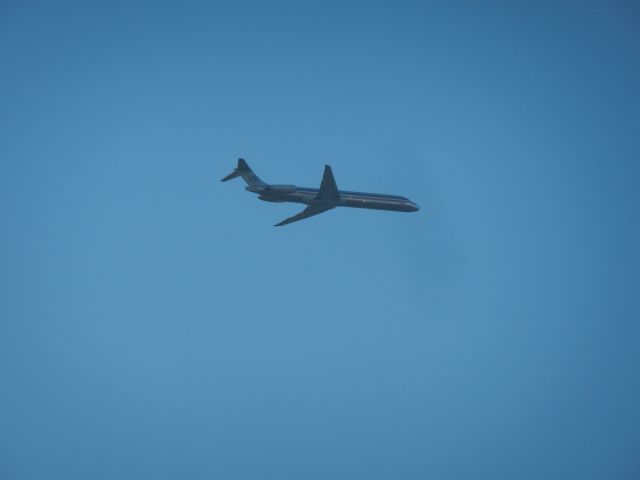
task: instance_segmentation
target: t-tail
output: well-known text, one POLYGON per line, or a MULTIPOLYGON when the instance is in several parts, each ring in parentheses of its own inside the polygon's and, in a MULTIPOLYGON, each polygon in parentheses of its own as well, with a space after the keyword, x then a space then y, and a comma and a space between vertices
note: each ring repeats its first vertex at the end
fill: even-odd
POLYGON ((239 176, 243 178, 246 183, 248 187, 256 187, 260 188, 268 185, 260 179, 252 170, 247 163, 243 158, 239 158, 237 166, 232 172, 221 180, 223 182, 233 179, 239 176))

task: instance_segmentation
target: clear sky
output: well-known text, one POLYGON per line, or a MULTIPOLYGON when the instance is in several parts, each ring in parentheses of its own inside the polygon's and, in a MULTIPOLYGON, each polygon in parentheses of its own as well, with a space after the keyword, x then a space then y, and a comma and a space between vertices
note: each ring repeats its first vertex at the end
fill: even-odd
POLYGON ((0 366, 0 476, 3 480, 60 479, 542 479, 640 479, 640 215, 640 8, 636 1, 516 2, 67 2, 3 1, 0 7, 0 366), (418 214, 339 209, 281 228, 271 226, 301 209, 295 204, 266 204, 243 190, 242 181, 219 183, 242 155, 265 181, 318 187, 324 163, 332 165, 339 188, 405 195, 422 206, 418 214))

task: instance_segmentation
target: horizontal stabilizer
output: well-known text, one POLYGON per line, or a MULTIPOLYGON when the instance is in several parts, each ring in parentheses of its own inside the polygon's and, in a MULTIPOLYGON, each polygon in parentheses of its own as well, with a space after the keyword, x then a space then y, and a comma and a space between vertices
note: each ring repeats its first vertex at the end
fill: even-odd
POLYGON ((240 172, 236 169, 234 169, 231 173, 222 179, 221 178, 221 182, 225 182, 240 176, 240 172))
POLYGON ((233 179, 239 176, 241 176, 247 185, 252 186, 262 187, 266 187, 268 185, 260 179, 252 170, 247 163, 242 157, 238 159, 237 167, 228 175, 220 180, 223 182, 233 179))

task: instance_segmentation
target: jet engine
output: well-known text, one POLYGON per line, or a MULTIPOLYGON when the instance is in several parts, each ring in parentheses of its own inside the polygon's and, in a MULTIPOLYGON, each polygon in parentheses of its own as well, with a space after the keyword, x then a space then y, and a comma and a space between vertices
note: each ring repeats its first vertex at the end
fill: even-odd
POLYGON ((293 185, 269 185, 267 188, 268 191, 276 193, 291 193, 295 192, 297 186, 293 185))

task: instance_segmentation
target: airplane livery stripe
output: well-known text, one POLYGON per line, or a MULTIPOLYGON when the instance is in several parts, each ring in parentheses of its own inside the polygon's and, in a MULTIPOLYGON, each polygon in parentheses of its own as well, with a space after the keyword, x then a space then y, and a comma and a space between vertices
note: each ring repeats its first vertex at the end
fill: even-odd
POLYGON ((320 189, 314 188, 297 187, 293 185, 275 184, 266 184, 257 177, 244 159, 239 159, 237 167, 228 175, 220 180, 225 182, 241 175, 246 184, 245 189, 258 195, 258 199, 269 202, 285 202, 302 203, 308 205, 303 211, 276 224, 276 226, 283 226, 318 214, 336 207, 345 207, 406 212, 416 212, 420 208, 404 196, 352 191, 339 191, 330 166, 326 164, 320 189))
MULTIPOLYGON (((376 194, 363 192, 347 191, 343 191, 339 191, 340 195, 350 195, 354 197, 366 199, 385 200, 385 199, 389 200, 408 201, 407 197, 403 197, 398 195, 376 194)), ((299 193, 317 194, 318 190, 309 188, 299 187, 297 189, 299 193)))

